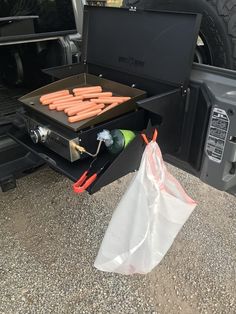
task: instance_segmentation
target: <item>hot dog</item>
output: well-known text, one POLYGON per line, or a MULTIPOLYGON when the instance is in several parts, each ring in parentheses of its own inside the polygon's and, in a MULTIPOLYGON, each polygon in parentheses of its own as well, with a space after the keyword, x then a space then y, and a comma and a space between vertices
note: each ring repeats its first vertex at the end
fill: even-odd
POLYGON ((97 88, 94 89, 87 90, 80 92, 74 92, 74 95, 77 96, 83 96, 85 94, 95 93, 99 93, 103 91, 97 88))
POLYGON ((51 110, 55 110, 56 109, 56 105, 52 104, 49 104, 48 108, 51 110))
POLYGON ((100 115, 109 110, 121 104, 119 103, 114 103, 108 106, 103 110, 102 111, 102 112, 98 114, 100 115))
POLYGON ((101 109, 97 109, 86 113, 82 113, 82 114, 67 118, 69 119, 67 120, 71 123, 79 122, 93 117, 98 115, 101 111, 101 109))
MULTIPOLYGON (((71 102, 81 100, 81 101, 83 100, 82 96, 74 96, 71 98, 70 96, 69 101, 71 102)), ((52 102, 54 103, 51 104, 59 105, 65 103, 65 100, 63 99, 58 99, 52 102)))
POLYGON ((84 94, 81 96, 76 96, 78 97, 82 97, 84 99, 94 98, 105 97, 103 98, 108 97, 112 97, 112 93, 110 92, 102 92, 100 93, 92 93, 84 94))
POLYGON ((65 101, 64 99, 63 103, 57 104, 52 103, 52 104, 49 105, 49 109, 52 110, 57 110, 58 107, 60 109, 57 111, 61 111, 67 108, 68 107, 76 106, 77 105, 82 103, 84 101, 80 100, 76 100, 76 101, 71 100, 67 100, 65 101))
POLYGON ((76 106, 81 104, 84 103, 82 100, 77 100, 79 101, 75 101, 62 104, 58 105, 57 104, 55 109, 58 111, 63 111, 68 108, 72 108, 76 107, 76 106))
POLYGON ((93 103, 88 103, 90 104, 80 105, 79 105, 76 107, 68 109, 66 113, 67 113, 68 116, 72 116, 75 115, 80 112, 86 109, 92 108, 97 104, 93 103))
POLYGON ((52 98, 48 98, 42 101, 42 105, 47 105, 51 104, 56 101, 59 100, 65 100, 72 99, 73 97, 73 95, 68 95, 64 96, 56 96, 52 98))
POLYGON ((109 97, 107 98, 91 99, 92 102, 101 103, 107 104, 111 104, 116 102, 118 103, 122 103, 130 99, 130 97, 109 97))
POLYGON ((78 103, 74 104, 70 104, 72 105, 64 109, 64 112, 67 114, 68 111, 72 109, 75 109, 79 107, 79 108, 83 108, 91 104, 91 103, 90 101, 87 101, 78 103))
POLYGON ((79 114, 84 113, 98 109, 104 109, 105 107, 105 105, 103 104, 94 104, 95 105, 86 109, 85 107, 85 109, 81 109, 78 113, 75 114, 77 115, 81 115, 79 114))
POLYGON ((76 93, 83 93, 98 92, 96 93, 102 92, 102 87, 100 86, 93 86, 89 87, 85 87, 77 88, 73 89, 73 92, 76 93))
POLYGON ((51 98, 55 96, 58 96, 69 95, 69 90, 63 90, 55 92, 54 92, 43 95, 40 97, 40 102, 47 99, 47 98, 51 98))

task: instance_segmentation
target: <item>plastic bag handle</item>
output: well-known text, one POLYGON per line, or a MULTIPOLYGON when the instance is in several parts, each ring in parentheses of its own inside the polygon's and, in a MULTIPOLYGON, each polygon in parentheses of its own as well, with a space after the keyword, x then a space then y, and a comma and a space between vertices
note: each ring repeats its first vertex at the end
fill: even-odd
MULTIPOLYGON (((157 141, 158 134, 158 130, 156 129, 155 129, 153 134, 152 141, 155 142, 157 141)), ((146 135, 147 134, 142 133, 141 135, 144 141, 148 146, 149 143, 148 139, 146 135)))
POLYGON ((146 144, 148 145, 149 143, 146 135, 145 134, 141 134, 141 136, 146 144))
POLYGON ((156 129, 155 128, 152 140, 154 142, 158 141, 157 140, 158 134, 158 130, 156 129))

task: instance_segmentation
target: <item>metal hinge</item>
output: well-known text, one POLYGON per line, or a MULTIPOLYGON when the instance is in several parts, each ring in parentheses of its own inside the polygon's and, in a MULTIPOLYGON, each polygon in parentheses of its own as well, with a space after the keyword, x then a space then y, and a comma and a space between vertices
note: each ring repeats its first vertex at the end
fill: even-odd
POLYGON ((186 96, 187 92, 188 92, 188 88, 186 88, 186 87, 182 85, 181 88, 181 94, 182 96, 186 96))

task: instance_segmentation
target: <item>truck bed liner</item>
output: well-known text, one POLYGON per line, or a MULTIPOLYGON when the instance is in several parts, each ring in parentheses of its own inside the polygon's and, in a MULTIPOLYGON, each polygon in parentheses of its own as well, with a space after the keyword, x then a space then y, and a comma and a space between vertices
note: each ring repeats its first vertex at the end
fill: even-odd
POLYGON ((8 122, 8 119, 11 119, 12 115, 13 117, 16 111, 18 107, 19 109, 20 104, 17 99, 22 96, 26 91, 26 90, 18 88, 9 88, 2 85, 0 85, 0 125, 8 122))

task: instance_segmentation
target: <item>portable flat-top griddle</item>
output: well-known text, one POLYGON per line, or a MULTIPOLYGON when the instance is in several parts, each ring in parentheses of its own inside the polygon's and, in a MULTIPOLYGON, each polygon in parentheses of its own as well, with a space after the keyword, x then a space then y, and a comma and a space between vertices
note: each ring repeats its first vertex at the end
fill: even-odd
POLYGON ((135 110, 136 106, 136 101, 144 97, 146 93, 143 91, 118 83, 108 80, 86 73, 82 73, 49 85, 45 87, 39 89, 19 99, 31 110, 34 110, 40 114, 57 122, 58 124, 68 128, 75 132, 89 126, 98 124, 133 110, 135 110), (40 103, 39 99, 41 95, 55 91, 60 90, 69 89, 71 93, 74 88, 95 86, 98 85, 102 86, 103 91, 112 91, 114 96, 124 95, 132 98, 125 103, 93 119, 83 121, 75 123, 69 123, 67 117, 64 112, 59 112, 55 110, 49 110, 48 106, 44 106, 40 103))
MULTIPOLYGON (((104 129, 129 129, 138 133, 151 126, 158 126, 159 132, 159 143, 164 153, 172 152, 178 148, 181 134, 187 89, 199 30, 201 17, 197 14, 153 11, 137 11, 133 9, 85 6, 84 11, 82 58, 80 64, 65 66, 47 70, 53 77, 61 79, 20 98, 24 109, 21 115, 24 122, 24 128, 21 124, 21 132, 13 131, 12 136, 24 145, 51 164, 55 168, 74 180, 80 176, 87 161, 77 152, 73 151, 74 143, 79 143, 90 151, 95 150, 97 143, 97 134, 104 129), (112 91, 115 95, 130 96, 130 100, 118 106, 95 118, 72 124, 68 123, 66 115, 60 112, 52 111, 38 103, 41 95, 64 89, 72 89, 76 87, 101 85, 105 91, 112 91), (37 143, 33 143, 30 138, 31 133, 39 128, 46 131, 43 137, 38 139, 37 143)), ((116 157, 90 190, 92 192, 123 175, 138 168, 144 147, 138 135, 135 140, 121 153, 116 157)), ((101 154, 102 159, 107 153, 104 149, 101 154)))

